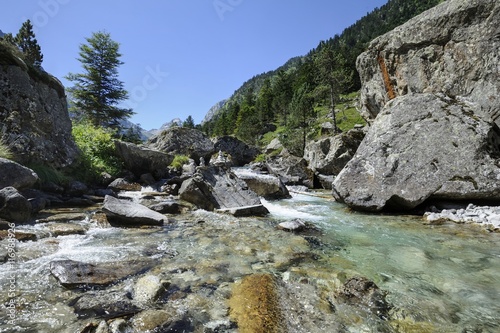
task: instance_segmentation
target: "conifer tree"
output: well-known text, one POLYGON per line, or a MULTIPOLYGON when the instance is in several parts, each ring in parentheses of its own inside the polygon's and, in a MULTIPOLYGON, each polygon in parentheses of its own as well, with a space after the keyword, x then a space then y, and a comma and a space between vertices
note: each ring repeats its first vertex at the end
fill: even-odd
POLYGON ((329 90, 329 95, 331 111, 331 115, 334 127, 334 133, 338 132, 336 123, 335 104, 339 95, 344 89, 351 76, 346 67, 346 62, 341 53, 336 51, 330 44, 323 44, 322 47, 315 57, 315 64, 318 70, 319 76, 321 83, 327 86, 329 90))
POLYGON ((189 115, 186 120, 182 123, 182 127, 187 128, 194 129, 195 127, 194 119, 193 119, 191 115, 189 115))
POLYGON ((83 68, 83 73, 77 74, 70 73, 65 77, 76 84, 67 90, 74 96, 75 107, 83 114, 83 116, 97 126, 109 126, 118 128, 120 120, 124 120, 133 114, 132 109, 119 108, 117 105, 122 101, 128 99, 128 93, 124 88, 123 82, 118 79, 118 67, 124 63, 119 59, 121 55, 119 52, 119 43, 112 40, 110 34, 105 32, 97 32, 87 39, 87 44, 80 45, 79 59, 83 68))
POLYGON ((14 39, 15 44, 17 45, 24 56, 24 60, 30 64, 34 65, 36 67, 41 67, 43 56, 41 52, 41 49, 36 39, 33 31, 33 27, 29 19, 28 21, 24 22, 18 33, 14 39))

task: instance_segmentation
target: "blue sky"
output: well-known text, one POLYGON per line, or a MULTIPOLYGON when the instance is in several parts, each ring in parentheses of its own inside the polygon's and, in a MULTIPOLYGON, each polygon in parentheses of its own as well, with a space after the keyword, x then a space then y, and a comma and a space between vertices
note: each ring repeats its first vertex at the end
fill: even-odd
POLYGON ((0 15, 0 30, 16 34, 25 19, 30 19, 35 27, 35 33, 44 55, 43 68, 62 81, 65 86, 72 85, 63 78, 70 72, 81 73, 81 65, 77 60, 79 47, 93 32, 104 31, 111 33, 112 39, 120 43, 121 59, 125 64, 119 68, 120 77, 131 97, 124 105, 133 108, 136 113, 130 120, 147 129, 158 128, 164 123, 176 118, 186 119, 190 114, 199 124, 212 105, 230 96, 241 84, 255 75, 277 68, 293 57, 305 54, 321 41, 334 36, 372 10, 385 4, 388 0, 355 0, 347 1, 313 0, 135 0, 112 1, 108 0, 3 0, 0 15))

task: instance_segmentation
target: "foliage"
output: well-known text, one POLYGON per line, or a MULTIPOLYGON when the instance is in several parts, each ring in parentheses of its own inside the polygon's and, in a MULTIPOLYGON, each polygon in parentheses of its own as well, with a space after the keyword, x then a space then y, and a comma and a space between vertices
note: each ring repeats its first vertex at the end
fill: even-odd
MULTIPOLYGON (((277 69, 255 76, 246 82, 227 100, 225 104, 213 118, 202 125, 202 129, 208 136, 216 136, 234 134, 245 142, 252 144, 260 140, 268 124, 272 123, 286 127, 281 136, 298 143, 294 135, 304 136, 305 130, 297 132, 297 125, 293 123, 291 114, 293 109, 291 102, 305 84, 309 85, 308 94, 314 105, 329 105, 330 117, 337 117, 332 106, 340 102, 340 95, 360 90, 360 82, 355 67, 356 59, 359 55, 374 38, 389 31, 418 14, 438 4, 441 0, 389 0, 386 4, 368 14, 346 29, 341 34, 320 43, 305 56, 293 58, 277 69)), ((334 122, 343 130, 353 125, 342 120, 334 122)))
POLYGON ((189 157, 185 155, 176 155, 174 158, 174 159, 170 165, 171 168, 178 169, 178 170, 182 168, 182 166, 189 163, 189 157))
POLYGON ((99 180, 101 173, 105 172, 113 176, 117 176, 122 171, 123 167, 122 161, 115 155, 115 146, 113 140, 114 132, 110 130, 95 126, 88 122, 81 122, 73 125, 72 133, 76 143, 81 152, 81 156, 79 166, 77 173, 78 178, 89 181, 94 182, 99 180))
POLYGON ((128 94, 124 87, 123 82, 118 79, 118 67, 124 63, 119 59, 121 55, 119 52, 119 43, 112 40, 109 33, 101 32, 97 32, 87 39, 87 44, 80 45, 79 59, 83 68, 83 73, 77 74, 70 73, 65 77, 70 81, 74 82, 74 86, 68 89, 74 98, 74 104, 76 109, 81 112, 84 118, 88 120, 96 126, 110 126, 115 128, 119 127, 119 121, 130 117, 133 113, 131 109, 127 109, 116 107, 120 102, 128 98, 128 94))
MULTIPOLYGON (((23 23, 18 33, 13 40, 19 48, 23 55, 26 62, 37 67, 41 67, 43 56, 41 52, 41 49, 36 39, 33 31, 33 27, 29 19, 23 23)), ((6 39, 10 42, 10 36, 6 39)))
POLYGON ((315 118, 315 111, 313 107, 313 99, 311 95, 310 87, 308 83, 304 83, 300 88, 296 90, 290 103, 290 108, 291 112, 290 117, 290 121, 288 125, 288 130, 286 140, 282 142, 288 149, 296 155, 301 156, 303 155, 307 140, 307 133, 311 126, 315 118))
POLYGON ((28 167, 34 171, 38 176, 42 184, 53 183, 61 186, 69 183, 70 178, 64 174, 64 173, 49 166, 41 164, 28 165, 28 167))
POLYGON ((191 115, 189 115, 186 120, 182 123, 182 127, 193 129, 195 128, 195 125, 194 120, 191 115))
POLYGON ((10 149, 9 145, 1 138, 0 139, 0 158, 11 159, 13 158, 13 154, 10 149))

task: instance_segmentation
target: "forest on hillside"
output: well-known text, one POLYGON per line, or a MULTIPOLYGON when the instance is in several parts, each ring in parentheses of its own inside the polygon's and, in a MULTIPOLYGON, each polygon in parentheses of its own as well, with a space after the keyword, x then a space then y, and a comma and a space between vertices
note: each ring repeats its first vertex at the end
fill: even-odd
POLYGON ((444 0, 389 0, 386 4, 368 14, 346 29, 340 34, 320 43, 305 56, 294 57, 278 69, 255 76, 246 82, 225 102, 223 107, 209 120, 203 123, 201 128, 209 136, 233 135, 249 144, 266 144, 266 138, 278 136, 284 145, 293 153, 300 155, 307 139, 314 139, 319 133, 318 128, 325 119, 333 122, 334 131, 339 132, 338 122, 343 119, 336 119, 335 105, 349 102, 355 92, 359 90, 361 85, 355 66, 356 59, 366 48, 370 41, 402 24, 411 18, 436 5, 444 0), (275 135, 264 135, 272 131, 275 135))

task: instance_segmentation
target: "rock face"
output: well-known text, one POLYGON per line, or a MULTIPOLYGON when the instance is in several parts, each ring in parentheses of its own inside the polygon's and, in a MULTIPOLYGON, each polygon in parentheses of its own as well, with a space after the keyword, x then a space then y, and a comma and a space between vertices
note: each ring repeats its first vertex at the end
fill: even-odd
POLYGON ((78 152, 71 134, 71 122, 69 118, 65 93, 62 84, 55 78, 46 73, 38 73, 33 69, 29 68, 19 59, 10 54, 4 47, 0 45, 0 63, 5 66, 0 67, 0 130, 6 143, 10 146, 18 161, 23 164, 30 163, 38 163, 47 164, 57 168, 69 165, 77 158, 78 152))
POLYGON ((180 127, 173 127, 165 130, 151 139, 146 143, 149 148, 174 155, 186 155, 198 162, 202 156, 207 161, 209 161, 212 154, 215 152, 214 145, 203 133, 198 130, 180 127))
POLYGON ((258 195, 249 189, 245 182, 237 177, 234 173, 221 167, 212 166, 210 167, 199 167, 196 174, 191 178, 183 182, 179 194, 181 199, 194 204, 200 208, 210 211, 217 209, 223 209, 244 208, 251 214, 252 210, 248 210, 248 207, 253 207, 259 214, 268 213, 262 205, 258 195))
POLYGON ((500 168, 494 163, 499 156, 500 130, 496 126, 477 117, 477 106, 444 97, 440 97, 430 94, 419 94, 400 97, 391 101, 377 117, 355 156, 339 174, 334 183, 334 197, 357 209, 378 211, 384 208, 412 209, 429 198, 452 199, 481 199, 500 200, 500 168))
POLYGON ((314 188, 314 172, 310 169, 309 169, 307 161, 303 158, 298 157, 288 154, 283 154, 274 160, 269 162, 268 165, 269 172, 273 174, 278 175, 281 179, 286 185, 303 185, 309 188, 314 188))
POLYGON ((11 186, 19 190, 27 188, 31 188, 38 180, 38 175, 34 171, 23 166, 17 163, 4 158, 0 158, 0 188, 11 186))
POLYGON ((30 219, 32 206, 30 202, 23 196, 13 187, 6 187, 0 190, 0 217, 13 222, 26 222, 30 219))
POLYGON ((241 179, 245 181, 249 188, 260 196, 266 199, 271 200, 281 199, 290 197, 289 191, 280 179, 279 177, 273 175, 265 174, 260 174, 243 169, 235 169, 234 171, 237 176, 241 179))
POLYGON ((372 41, 367 51, 358 57, 357 66, 363 86, 361 93, 362 115, 372 121, 388 102, 390 93, 393 97, 407 94, 424 93, 443 93, 449 96, 462 96, 479 105, 482 114, 489 115, 496 120, 499 116, 500 81, 498 76, 500 57, 500 3, 496 0, 477 0, 471 1, 449 0, 425 12, 390 32, 372 41))
POLYGON ((169 221, 167 217, 140 204, 125 200, 118 199, 111 196, 105 196, 103 209, 110 223, 123 226, 157 225, 160 226, 169 221))
POLYGON ((218 138, 214 145, 215 151, 220 151, 225 152, 231 156, 232 160, 234 166, 243 166, 251 162, 256 158, 259 153, 258 149, 254 147, 251 147, 236 138, 229 136, 225 136, 218 138))
POLYGON ((166 176, 167 172, 167 168, 172 162, 175 156, 160 151, 149 149, 143 146, 139 146, 132 143, 124 142, 116 140, 115 145, 116 151, 123 161, 127 169, 133 173, 138 177, 143 174, 150 173, 159 179, 166 176))
POLYGON ((498 126, 500 81, 498 76, 500 36, 500 2, 492 0, 463 1, 450 0, 420 15, 371 43, 368 51, 359 56, 357 64, 363 84, 361 100, 364 116, 372 121, 372 125, 354 157, 337 177, 333 185, 333 193, 336 199, 360 210, 378 211, 386 208, 411 209, 429 199, 464 200, 500 200, 500 171, 497 161, 500 156, 500 130, 498 126))
POLYGON ((305 148, 304 157, 309 163, 309 168, 318 173, 324 175, 337 175, 354 155, 364 137, 364 131, 356 129, 333 137, 329 137, 315 141, 310 142, 305 148))

